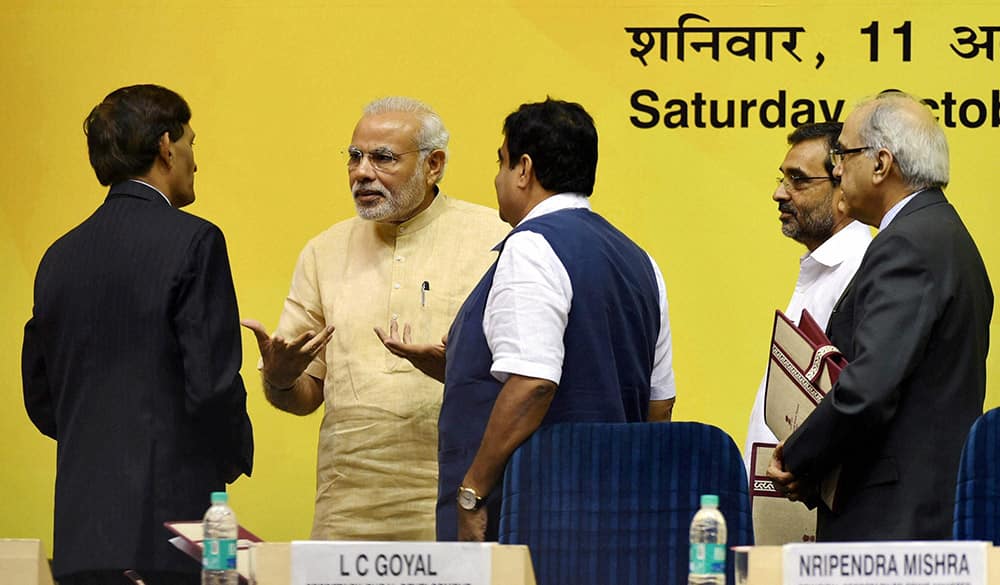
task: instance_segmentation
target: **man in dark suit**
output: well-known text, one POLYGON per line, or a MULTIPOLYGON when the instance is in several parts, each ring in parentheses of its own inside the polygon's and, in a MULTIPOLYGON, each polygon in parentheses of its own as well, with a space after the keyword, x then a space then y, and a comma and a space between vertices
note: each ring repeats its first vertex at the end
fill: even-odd
POLYGON ((879 229, 853 280, 834 309, 828 328, 831 339, 850 361, 830 393, 787 441, 776 450, 768 472, 792 499, 818 505, 817 539, 826 541, 950 539, 957 470, 961 450, 969 428, 982 411, 993 294, 983 261, 971 236, 941 190, 948 182, 948 145, 930 110, 910 96, 891 92, 861 104, 846 120, 837 148, 830 152, 844 191, 842 206, 850 216, 879 229), (841 465, 833 509, 818 501, 816 486, 841 465))
POLYGON ((223 234, 215 225, 177 209, 194 201, 194 160, 189 106, 178 94, 159 86, 142 85, 117 89, 94 108, 85 122, 90 161, 101 184, 110 186, 110 193, 96 212, 53 244, 42 258, 35 281, 33 314, 25 328, 22 362, 24 400, 28 415, 39 430, 57 441, 54 548, 54 573, 61 585, 129 583, 121 571, 135 568, 149 585, 198 583, 199 565, 171 547, 163 521, 200 518, 209 504, 209 496, 252 468, 253 439, 240 370, 242 360, 237 305, 223 234))

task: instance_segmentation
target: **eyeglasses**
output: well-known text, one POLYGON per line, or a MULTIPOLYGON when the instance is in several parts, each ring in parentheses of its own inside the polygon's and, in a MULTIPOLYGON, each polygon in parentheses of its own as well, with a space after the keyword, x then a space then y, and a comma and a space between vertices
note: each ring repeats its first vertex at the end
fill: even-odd
POLYGON ((401 157, 408 154, 431 150, 430 148, 422 148, 404 152, 396 153, 387 148, 378 148, 368 152, 367 153, 355 147, 350 147, 343 153, 346 158, 347 166, 349 170, 354 170, 360 165, 363 159, 367 157, 370 164, 375 170, 386 173, 391 173, 395 172, 401 157))
POLYGON ((817 176, 813 177, 809 176, 791 176, 787 177, 777 177, 776 180, 778 184, 783 186, 786 191, 791 192, 796 192, 804 190, 810 186, 812 181, 827 180, 833 181, 834 179, 828 176, 817 176))
POLYGON ((872 146, 864 146, 860 147, 847 149, 840 147, 834 148, 829 151, 830 162, 835 166, 839 165, 847 155, 858 153, 873 148, 872 146))

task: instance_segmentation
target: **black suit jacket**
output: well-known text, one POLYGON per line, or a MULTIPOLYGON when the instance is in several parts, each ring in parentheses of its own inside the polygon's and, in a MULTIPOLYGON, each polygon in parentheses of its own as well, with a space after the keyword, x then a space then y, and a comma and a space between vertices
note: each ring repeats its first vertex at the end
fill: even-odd
POLYGON ((199 565, 169 546, 163 521, 200 518, 209 505, 209 492, 224 489, 226 475, 236 471, 251 474, 253 445, 251 424, 246 412, 246 393, 239 372, 242 360, 237 305, 223 235, 213 224, 171 207, 158 192, 138 182, 128 181, 113 186, 104 204, 93 215, 54 243, 42 258, 35 280, 33 316, 26 325, 22 358, 24 401, 29 416, 40 431, 58 441, 55 498, 54 572, 57 577, 86 570, 126 568, 198 572, 199 565))
POLYGON ((983 407, 993 293, 981 256, 967 229, 939 189, 919 192, 872 242, 852 282, 831 315, 828 330, 832 341, 850 361, 830 393, 785 444, 785 465, 794 474, 818 480, 839 464, 843 465, 838 492, 837 513, 819 504, 817 535, 818 540, 950 539, 958 462, 966 434, 983 407))

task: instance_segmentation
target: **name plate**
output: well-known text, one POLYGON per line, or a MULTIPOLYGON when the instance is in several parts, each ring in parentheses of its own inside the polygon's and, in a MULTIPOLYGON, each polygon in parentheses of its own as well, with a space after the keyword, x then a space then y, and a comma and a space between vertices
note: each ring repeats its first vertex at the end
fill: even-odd
POLYGON ((291 542, 291 585, 489 585, 491 574, 491 543, 381 542, 310 541, 291 542))
POLYGON ((986 553, 989 542, 920 541, 914 542, 819 543, 784 545, 783 550, 783 585, 986 585, 986 553))

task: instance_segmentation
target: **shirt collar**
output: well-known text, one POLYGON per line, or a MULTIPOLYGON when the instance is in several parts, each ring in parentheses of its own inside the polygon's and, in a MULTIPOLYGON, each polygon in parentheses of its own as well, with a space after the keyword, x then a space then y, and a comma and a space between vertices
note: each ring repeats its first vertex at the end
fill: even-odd
POLYGON ((529 220, 554 212, 566 209, 591 209, 589 197, 580 193, 559 193, 550 196, 538 203, 518 224, 518 226, 529 220))
POLYGON ((382 222, 375 222, 379 230, 385 233, 394 235, 407 234, 418 231, 426 227, 435 221, 445 210, 447 206, 447 197, 443 194, 439 192, 435 185, 435 196, 430 205, 425 209, 412 218, 398 224, 382 222))
POLYGON ((137 179, 129 179, 130 181, 138 183, 146 186, 152 189, 162 196, 167 203, 172 206, 170 200, 158 189, 154 186, 144 181, 137 179))
POLYGON ((871 232, 869 227, 856 220, 851 222, 830 237, 810 253, 803 256, 801 262, 805 263, 809 258, 825 266, 830 267, 839 265, 852 251, 851 243, 856 240, 863 240, 867 241, 871 239, 871 232))
POLYGON ((906 204, 918 194, 924 190, 920 190, 909 195, 898 202, 884 215, 880 223, 879 228, 880 231, 885 229, 894 219, 906 204))

